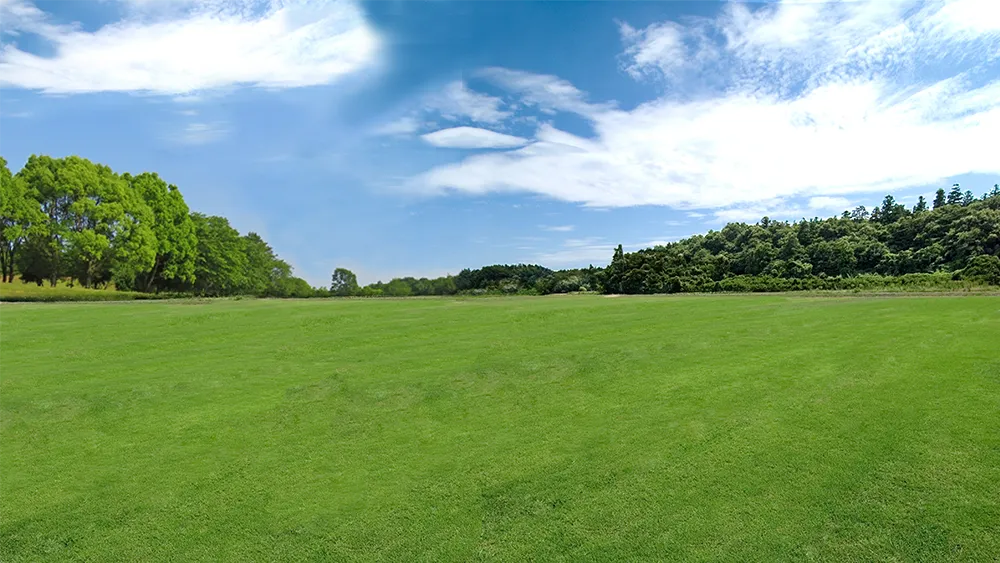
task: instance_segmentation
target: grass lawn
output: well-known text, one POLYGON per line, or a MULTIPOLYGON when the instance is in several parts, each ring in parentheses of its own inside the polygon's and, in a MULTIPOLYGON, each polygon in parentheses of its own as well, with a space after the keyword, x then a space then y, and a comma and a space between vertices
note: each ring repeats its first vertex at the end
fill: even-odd
POLYGON ((114 301, 153 298, 157 296, 137 292, 125 291, 117 291, 113 289, 91 289, 76 285, 71 286, 61 279, 55 287, 51 287, 47 282, 40 286, 34 283, 25 283, 16 278, 12 283, 0 283, 0 300, 5 301, 114 301))
POLYGON ((0 560, 179 561, 376 560, 411 561, 774 560, 991 561, 1000 555, 1000 297, 672 296, 671 297, 256 301, 0 304, 0 560))

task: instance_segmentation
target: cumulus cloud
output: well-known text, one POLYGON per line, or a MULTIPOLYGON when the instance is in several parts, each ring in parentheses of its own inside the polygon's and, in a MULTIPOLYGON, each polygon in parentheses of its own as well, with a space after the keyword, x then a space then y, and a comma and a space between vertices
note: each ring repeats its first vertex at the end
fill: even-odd
POLYGON ((358 7, 349 0, 317 0, 309 2, 234 0, 185 1, 131 0, 127 18, 90 32, 77 25, 53 25, 48 15, 26 0, 5 0, 0 6, 4 32, 14 39, 0 49, 0 84, 55 93, 73 93, 114 91, 175 94, 240 85, 283 88, 325 84, 374 64, 380 42, 358 7), (55 55, 47 58, 17 48, 16 41, 19 32, 35 33, 54 45, 55 55))
POLYGON ((871 2, 785 3, 749 8, 741 3, 728 4, 717 18, 657 24, 639 31, 622 23, 626 72, 643 77, 653 73, 674 85, 666 95, 629 110, 588 102, 584 93, 559 77, 488 68, 482 75, 540 108, 578 114, 590 122, 595 135, 586 138, 543 124, 533 143, 515 150, 478 155, 432 169, 412 181, 413 185, 430 193, 451 190, 475 193, 498 191, 532 192, 589 206, 606 207, 658 204, 685 209, 718 209, 724 218, 747 219, 750 212, 774 210, 805 211, 840 208, 849 194, 893 191, 937 182, 964 173, 1000 173, 994 145, 1000 119, 1000 83, 994 74, 1000 55, 1000 28, 995 23, 1000 4, 975 0, 880 0, 871 2), (682 66, 697 59, 721 73, 719 83, 701 84, 682 66), (799 209, 780 202, 815 197, 808 208, 799 209))
POLYGON ((523 146, 530 141, 520 137, 499 133, 486 129, 463 126, 445 129, 422 135, 421 138, 426 142, 437 147, 469 149, 506 148, 523 146))

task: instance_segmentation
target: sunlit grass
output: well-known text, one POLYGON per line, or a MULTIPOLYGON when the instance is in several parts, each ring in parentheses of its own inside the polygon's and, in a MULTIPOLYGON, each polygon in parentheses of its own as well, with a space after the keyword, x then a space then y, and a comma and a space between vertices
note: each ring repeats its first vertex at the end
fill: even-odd
POLYGON ((532 560, 875 560, 993 560, 1000 546, 1000 297, 709 296, 650 297, 569 296, 548 298, 0 304, 0 560, 6 561, 532 560))

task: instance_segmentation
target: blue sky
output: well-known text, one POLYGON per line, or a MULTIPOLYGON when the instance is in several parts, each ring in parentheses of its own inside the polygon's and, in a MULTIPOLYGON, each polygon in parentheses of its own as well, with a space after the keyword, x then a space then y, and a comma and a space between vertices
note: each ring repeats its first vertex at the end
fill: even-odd
POLYGON ((720 227, 726 221, 828 216, 863 203, 870 207, 890 191, 906 203, 956 181, 980 194, 1000 177, 1000 3, 993 0, 879 0, 872 2, 550 2, 190 0, 132 0, 62 1, 0 0, 0 152, 16 171, 31 153, 83 156, 123 172, 154 171, 180 187, 192 209, 228 217, 239 230, 258 232, 311 283, 325 285, 334 266, 350 267, 364 283, 404 275, 437 275, 492 263, 534 262, 557 268, 607 263, 617 243, 635 249, 720 227))

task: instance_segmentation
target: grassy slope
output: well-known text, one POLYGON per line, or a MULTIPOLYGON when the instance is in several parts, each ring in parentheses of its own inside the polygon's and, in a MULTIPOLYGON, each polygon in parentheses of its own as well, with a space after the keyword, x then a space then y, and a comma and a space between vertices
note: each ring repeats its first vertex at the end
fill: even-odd
POLYGON ((416 560, 602 560, 636 558, 751 560, 985 560, 1000 552, 1000 299, 991 297, 830 298, 775 296, 689 296, 615 299, 584 296, 521 299, 72 304, 0 305, 0 424, 2 501, 0 559, 183 560, 371 559, 416 560))

